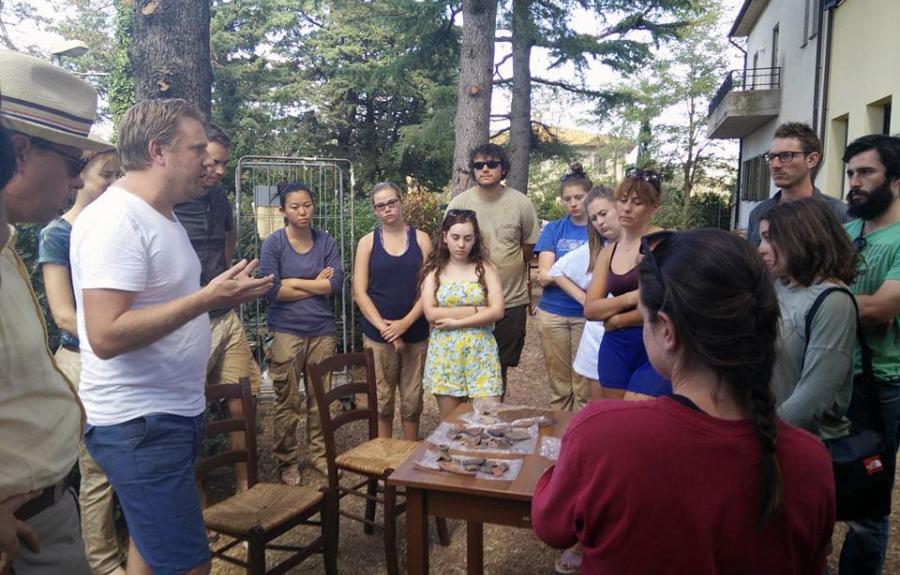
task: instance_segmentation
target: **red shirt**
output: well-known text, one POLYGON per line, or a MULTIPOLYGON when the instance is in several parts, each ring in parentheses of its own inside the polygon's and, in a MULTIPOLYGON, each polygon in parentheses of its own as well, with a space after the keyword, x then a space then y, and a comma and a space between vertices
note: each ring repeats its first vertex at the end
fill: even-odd
POLYGON ((821 442, 810 434, 779 421, 776 451, 783 475, 783 503, 762 532, 755 531, 758 482, 757 469, 763 453, 750 421, 729 421, 709 416, 664 397, 647 402, 597 401, 588 404, 571 422, 563 439, 559 460, 541 477, 532 502, 533 531, 549 545, 563 549, 581 541, 584 555, 582 573, 637 574, 811 574, 823 574, 835 517, 835 496, 830 457, 821 442))

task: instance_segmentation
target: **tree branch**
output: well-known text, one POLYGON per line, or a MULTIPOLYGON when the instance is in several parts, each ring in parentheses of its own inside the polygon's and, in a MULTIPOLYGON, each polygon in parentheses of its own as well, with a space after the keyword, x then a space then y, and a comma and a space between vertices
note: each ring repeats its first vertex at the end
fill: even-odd
POLYGON ((500 130, 495 133, 490 135, 489 140, 492 140, 502 134, 509 131, 510 129, 511 128, 507 127, 500 130))
POLYGON ((4 8, 4 4, 3 0, 0 0, 0 41, 8 48, 14 51, 18 51, 18 49, 15 45, 11 40, 9 36, 5 21, 3 19, 2 15, 4 8))
POLYGON ((587 88, 583 88, 559 81, 550 80, 538 77, 532 77, 531 81, 534 83, 550 86, 557 87, 570 92, 587 96, 601 98, 606 97, 610 94, 604 91, 592 90, 587 88))

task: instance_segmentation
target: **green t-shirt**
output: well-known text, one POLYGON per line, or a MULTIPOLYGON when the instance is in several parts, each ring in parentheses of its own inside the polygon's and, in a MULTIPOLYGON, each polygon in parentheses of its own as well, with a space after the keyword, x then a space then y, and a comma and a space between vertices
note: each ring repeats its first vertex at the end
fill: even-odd
MULTIPOLYGON (((892 280, 900 281, 900 221, 894 224, 865 235, 866 245, 862 252, 863 262, 860 263, 860 272, 851 287, 852 291, 857 294, 869 295, 875 293, 885 281, 892 280)), ((873 352, 873 370, 876 378, 900 386, 900 316, 895 316, 886 330, 882 327, 865 328, 866 341, 873 352)), ((857 238, 863 225, 861 219, 845 224, 845 228, 852 239, 857 238)), ((862 373, 859 347, 856 347, 854 373, 862 373)))

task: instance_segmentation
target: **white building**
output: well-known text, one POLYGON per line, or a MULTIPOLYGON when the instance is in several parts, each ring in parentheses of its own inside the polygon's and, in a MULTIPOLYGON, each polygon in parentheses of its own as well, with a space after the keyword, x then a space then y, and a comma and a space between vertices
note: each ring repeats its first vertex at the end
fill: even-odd
POLYGON ((776 191, 762 156, 768 149, 777 126, 784 122, 795 121, 807 123, 817 131, 816 120, 820 115, 818 107, 821 100, 819 48, 820 0, 745 0, 729 33, 730 40, 744 52, 744 68, 729 73, 710 105, 708 128, 710 138, 740 140, 738 189, 733 200, 732 225, 736 228, 746 228, 750 212, 757 203, 773 195, 776 191))

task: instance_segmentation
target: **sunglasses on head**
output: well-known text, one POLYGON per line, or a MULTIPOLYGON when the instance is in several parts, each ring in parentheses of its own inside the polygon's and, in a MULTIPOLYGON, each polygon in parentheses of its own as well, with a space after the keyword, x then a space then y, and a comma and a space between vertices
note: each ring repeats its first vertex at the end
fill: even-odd
POLYGON ((635 167, 626 168, 625 176, 642 180, 647 182, 654 186, 659 191, 660 189, 661 177, 659 173, 653 170, 646 170, 635 167))
POLYGON ((480 171, 486 167, 490 169, 495 169, 501 166, 501 162, 497 160, 491 160, 487 161, 477 161, 472 163, 472 167, 476 170, 480 171))
POLYGON ((655 277, 662 287, 666 285, 664 276, 659 266, 654 254, 654 250, 661 244, 669 240, 674 236, 676 232, 671 230, 665 230, 645 235, 641 239, 639 251, 641 255, 651 263, 655 277))
POLYGON ((467 217, 475 218, 476 216, 475 211, 468 209, 449 209, 446 214, 446 218, 467 217))
POLYGON ((59 146, 51 142, 32 136, 31 141, 36 148, 54 152, 62 156, 66 162, 69 176, 74 178, 78 176, 89 162, 89 160, 81 156, 75 156, 59 146))

